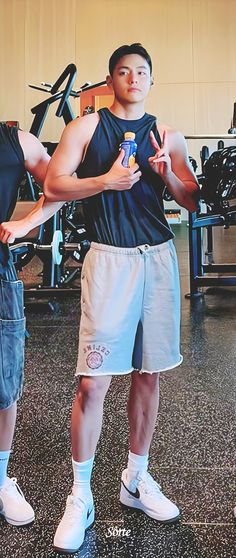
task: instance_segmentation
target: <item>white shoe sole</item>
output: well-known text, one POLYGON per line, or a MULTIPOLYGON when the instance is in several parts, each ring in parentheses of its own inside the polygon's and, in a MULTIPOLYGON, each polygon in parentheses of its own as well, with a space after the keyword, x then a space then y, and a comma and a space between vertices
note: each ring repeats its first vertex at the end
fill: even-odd
POLYGON ((131 497, 125 497, 127 496, 121 493, 120 496, 120 501, 122 505, 128 508, 135 509, 139 510, 145 514, 149 517, 161 523, 173 523, 179 520, 181 515, 181 514, 180 510, 179 512, 176 516, 168 518, 164 518, 159 516, 150 510, 149 510, 137 499, 135 499, 131 497))
MULTIPOLYGON (((53 545, 54 551, 55 549, 58 553, 65 554, 72 554, 77 552, 82 546, 84 542, 85 538, 85 536, 81 544, 76 548, 65 548, 58 546, 54 544, 53 545)), ((95 512, 93 508, 93 512, 90 514, 85 530, 85 535, 87 531, 94 523, 95 519, 95 512)))
POLYGON ((8 517, 2 512, 0 512, 0 515, 5 519, 8 524, 15 526, 23 526, 28 525, 34 522, 35 520, 35 515, 34 515, 30 518, 24 521, 17 521, 8 517))

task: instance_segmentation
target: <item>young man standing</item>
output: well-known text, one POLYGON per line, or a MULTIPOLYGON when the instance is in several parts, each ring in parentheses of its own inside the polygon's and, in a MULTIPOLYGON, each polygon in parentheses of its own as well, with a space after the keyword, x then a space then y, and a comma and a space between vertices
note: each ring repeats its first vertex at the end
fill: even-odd
POLYGON ((8 243, 13 242, 15 238, 24 236, 32 229, 45 221, 61 207, 62 203, 56 203, 46 202, 43 194, 33 209, 24 219, 17 221, 9 221, 16 203, 18 190, 23 175, 26 169, 33 175, 37 182, 42 184, 44 180, 48 163, 50 159, 41 143, 31 134, 0 123, 0 342, 1 353, 0 366, 0 513, 10 524, 19 526, 31 523, 34 519, 34 511, 29 503, 25 499, 15 479, 7 476, 8 461, 10 456, 15 426, 17 402, 21 395, 23 380, 25 325, 23 297, 23 283, 18 280, 9 249, 8 243))
POLYGON ((179 508, 161 493, 159 486, 147 471, 149 449, 157 416, 159 393, 159 372, 174 368, 182 362, 179 346, 179 324, 180 316, 179 277, 172 233, 165 218, 162 195, 165 186, 180 205, 191 211, 196 211, 199 189, 194 174, 189 164, 185 140, 181 134, 156 121, 155 117, 145 113, 144 103, 153 81, 151 58, 141 45, 136 43, 118 48, 110 58, 107 82, 114 92, 114 101, 110 109, 102 109, 95 113, 74 121, 67 126, 49 166, 45 183, 45 195, 50 200, 86 199, 84 206, 89 237, 92 241, 91 248, 86 256, 81 276, 82 292, 79 350, 77 370, 80 380, 73 406, 71 431, 74 480, 72 492, 68 497, 65 513, 55 535, 54 547, 61 552, 76 552, 83 542, 86 528, 94 521, 94 507, 90 481, 95 451, 101 429, 104 398, 113 375, 131 374, 131 385, 128 403, 129 437, 128 467, 122 472, 120 500, 124 505, 143 510, 148 516, 163 522, 175 521, 179 516, 179 508), (124 151, 119 152, 119 145, 127 131, 135 133, 135 140, 138 145, 136 163, 130 168, 123 168, 124 151), (78 178, 70 177, 78 167, 78 178))

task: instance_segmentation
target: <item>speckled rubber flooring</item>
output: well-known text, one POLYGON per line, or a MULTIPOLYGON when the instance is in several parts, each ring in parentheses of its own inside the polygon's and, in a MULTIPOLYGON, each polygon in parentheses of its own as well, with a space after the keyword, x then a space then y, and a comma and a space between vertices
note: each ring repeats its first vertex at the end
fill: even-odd
MULTIPOLYGON (((175 227, 177 249, 181 276, 182 294, 182 351, 185 361, 180 368, 162 375, 160 412, 150 455, 150 469, 168 496, 178 503, 182 510, 182 518, 178 524, 170 525, 159 524, 136 511, 124 510, 119 503, 120 474, 126 463, 127 440, 126 400, 129 387, 129 376, 114 378, 106 399, 103 429, 97 452, 93 480, 93 488, 96 510, 96 523, 87 533, 83 548, 73 556, 80 558, 236 558, 236 527, 232 511, 236 501, 235 464, 236 432, 235 423, 236 367, 236 287, 225 289, 212 289, 194 302, 184 298, 189 288, 187 227, 183 224, 175 227)), ((15 528, 0 520, 0 558, 59 558, 52 545, 55 530, 62 513, 72 480, 69 429, 71 404, 76 382, 73 375, 76 363, 78 335, 79 301, 78 296, 60 302, 58 313, 26 311, 29 337, 27 341, 24 396, 19 405, 17 426, 9 471, 11 476, 16 476, 20 485, 36 512, 36 522, 29 527, 15 528)), ((222 261, 236 261, 236 227, 228 230, 219 229, 217 233, 216 252, 222 261)), ((20 274, 26 285, 40 279, 36 276, 40 268, 38 261, 34 260, 20 274)))

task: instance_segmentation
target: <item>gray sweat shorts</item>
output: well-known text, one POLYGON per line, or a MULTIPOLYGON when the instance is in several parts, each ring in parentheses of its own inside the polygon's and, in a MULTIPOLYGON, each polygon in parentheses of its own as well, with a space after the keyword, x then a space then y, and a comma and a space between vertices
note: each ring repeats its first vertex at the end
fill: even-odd
POLYGON ((132 248, 119 248, 101 244, 93 243, 85 258, 81 274, 81 317, 79 337, 79 348, 76 375, 100 376, 105 375, 118 375, 131 373, 134 369, 149 373, 164 371, 177 367, 182 361, 180 350, 180 291, 178 266, 175 248, 172 240, 156 246, 143 245, 132 248))
POLYGON ((24 363, 25 327, 24 307, 23 298, 23 283, 17 277, 14 266, 11 262, 5 267, 0 267, 0 409, 6 409, 21 397, 23 383, 24 363))

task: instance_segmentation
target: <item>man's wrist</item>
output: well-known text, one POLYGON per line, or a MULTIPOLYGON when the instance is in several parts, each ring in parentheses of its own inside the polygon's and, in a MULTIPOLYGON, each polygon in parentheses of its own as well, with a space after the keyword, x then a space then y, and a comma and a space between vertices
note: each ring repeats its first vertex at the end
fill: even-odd
POLYGON ((168 188, 169 185, 170 187, 173 180, 174 177, 175 179, 175 175, 172 170, 171 168, 170 170, 169 170, 162 176, 161 177, 163 181, 168 188))
POLYGON ((37 226, 38 226, 38 224, 35 219, 32 219, 31 216, 26 216, 19 221, 19 225, 24 228, 28 230, 28 233, 33 228, 37 226))
POLYGON ((107 173, 96 177, 97 184, 100 192, 102 192, 106 190, 109 190, 109 184, 107 178, 107 173))

